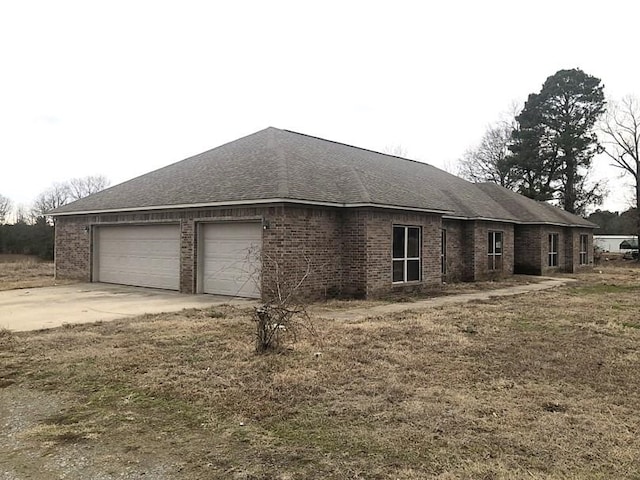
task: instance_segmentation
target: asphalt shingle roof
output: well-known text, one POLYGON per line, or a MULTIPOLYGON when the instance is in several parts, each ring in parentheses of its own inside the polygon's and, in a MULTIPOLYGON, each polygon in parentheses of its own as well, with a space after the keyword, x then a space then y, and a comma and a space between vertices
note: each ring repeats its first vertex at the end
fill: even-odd
POLYGON ((317 202, 342 206, 375 205, 435 211, 462 218, 482 218, 515 222, 550 223, 591 226, 586 220, 545 204, 541 204, 495 185, 471 183, 427 164, 271 127, 107 189, 54 210, 53 215, 166 208, 272 200, 297 202, 317 202))

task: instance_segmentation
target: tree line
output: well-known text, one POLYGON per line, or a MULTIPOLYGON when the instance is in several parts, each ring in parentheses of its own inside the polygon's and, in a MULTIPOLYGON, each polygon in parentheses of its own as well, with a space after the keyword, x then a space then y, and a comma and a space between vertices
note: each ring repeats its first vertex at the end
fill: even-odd
MULTIPOLYGON (((569 212, 584 216, 589 209, 601 204, 606 191, 605 186, 591 178, 594 156, 601 154, 633 181, 634 204, 631 209, 623 214, 625 222, 618 222, 616 228, 633 229, 631 233, 640 234, 640 101, 631 95, 620 100, 605 100, 604 87, 600 79, 577 69, 559 71, 547 78, 539 92, 530 94, 521 109, 489 126, 478 145, 466 151, 458 163, 458 175, 475 182, 493 182, 518 192, 532 199, 554 203, 569 212)), ((593 218, 595 223, 613 220, 601 212, 593 218)))
POLYGON ((600 226, 596 233, 599 235, 637 235, 636 219, 639 215, 635 207, 621 213, 598 209, 587 217, 588 220, 600 226))
POLYGON ((15 207, 10 199, 0 194, 0 254, 18 254, 35 255, 46 260, 52 260, 54 253, 54 229, 47 212, 104 189, 110 184, 109 180, 104 175, 93 175, 80 178, 75 178, 65 182, 56 182, 36 197, 28 210, 22 207, 15 207))

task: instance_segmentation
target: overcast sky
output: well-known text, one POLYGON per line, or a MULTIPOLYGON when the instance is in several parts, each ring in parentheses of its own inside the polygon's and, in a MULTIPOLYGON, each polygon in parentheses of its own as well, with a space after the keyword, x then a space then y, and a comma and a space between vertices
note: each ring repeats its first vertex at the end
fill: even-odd
MULTIPOLYGON (((640 95, 637 24, 640 2, 632 1, 410 1, 188 1, 52 1, 8 0, 0 2, 0 193, 25 206, 53 182, 91 174, 104 174, 115 184, 270 126, 287 129, 375 150, 401 144, 409 157, 451 170, 463 151, 477 143, 487 127, 515 102, 523 104, 529 93, 538 92, 545 79, 560 69, 577 67, 603 80, 607 96, 640 95)), ((632 191, 604 158, 597 160, 597 177, 608 178, 611 195, 603 207, 617 210, 626 209, 632 191)))

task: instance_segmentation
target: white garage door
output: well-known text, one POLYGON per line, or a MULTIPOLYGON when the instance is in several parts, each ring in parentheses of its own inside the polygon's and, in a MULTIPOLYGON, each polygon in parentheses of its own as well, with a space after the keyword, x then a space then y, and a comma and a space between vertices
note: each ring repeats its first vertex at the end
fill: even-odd
POLYGON ((95 237, 94 280, 101 282, 177 290, 179 289, 179 277, 180 233, 178 225, 147 225, 145 226, 103 226, 97 227, 95 237))
POLYGON ((201 231, 202 245, 202 259, 200 263, 202 270, 202 291, 206 293, 255 298, 260 298, 260 253, 262 242, 262 225, 256 222, 250 223, 230 222, 228 223, 219 223, 203 224, 201 231))

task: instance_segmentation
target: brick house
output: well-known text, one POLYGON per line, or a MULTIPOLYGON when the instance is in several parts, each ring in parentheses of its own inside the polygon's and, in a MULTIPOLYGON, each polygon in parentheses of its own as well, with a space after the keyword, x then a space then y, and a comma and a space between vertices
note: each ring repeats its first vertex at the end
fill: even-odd
POLYGON ((205 293, 268 298, 277 284, 297 283, 304 277, 303 292, 314 297, 339 295, 373 297, 404 289, 419 290, 448 281, 471 281, 519 273, 546 274, 556 271, 575 272, 591 266, 594 224, 548 204, 536 202, 497 185, 471 183, 427 164, 284 130, 268 128, 257 133, 133 179, 52 211, 55 221, 55 268, 57 277, 171 289, 186 293, 205 293))

